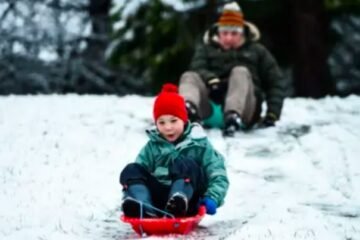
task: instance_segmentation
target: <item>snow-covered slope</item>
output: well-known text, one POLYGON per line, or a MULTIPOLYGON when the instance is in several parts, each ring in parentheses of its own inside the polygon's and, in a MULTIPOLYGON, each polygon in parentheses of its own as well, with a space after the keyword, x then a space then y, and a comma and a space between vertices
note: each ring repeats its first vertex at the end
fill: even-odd
MULTIPOLYGON (((152 98, 129 96, 121 98, 113 96, 44 96, 0 97, 0 239, 12 240, 33 239, 69 240, 94 239, 132 239, 136 238, 130 227, 119 221, 121 193, 118 177, 122 168, 134 159, 138 151, 147 140, 143 130, 151 124, 152 98)), ((209 130, 209 136, 215 147, 225 155, 231 185, 224 205, 215 216, 207 216, 201 223, 201 227, 190 235, 189 239, 281 239, 360 239, 360 97, 351 96, 347 98, 326 98, 321 100, 291 99, 286 101, 282 120, 276 128, 240 133, 233 139, 223 139, 219 130, 209 130)))

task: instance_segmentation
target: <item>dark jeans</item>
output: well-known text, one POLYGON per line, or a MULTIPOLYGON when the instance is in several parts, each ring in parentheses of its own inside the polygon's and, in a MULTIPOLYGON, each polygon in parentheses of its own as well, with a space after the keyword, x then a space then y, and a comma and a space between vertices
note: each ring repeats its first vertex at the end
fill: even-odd
MULTIPOLYGON (((171 186, 164 185, 160 182, 150 173, 141 165, 137 163, 129 163, 123 170, 120 175, 120 182, 124 188, 126 192, 126 188, 132 184, 143 184, 147 186, 151 194, 151 197, 153 204, 155 207, 163 210, 168 200, 171 186)), ((201 196, 205 193, 204 175, 202 170, 195 160, 187 158, 178 158, 169 167, 169 176, 172 182, 179 179, 190 179, 191 186, 193 187, 194 192, 189 202, 189 207, 187 215, 194 215, 197 213, 201 196)))

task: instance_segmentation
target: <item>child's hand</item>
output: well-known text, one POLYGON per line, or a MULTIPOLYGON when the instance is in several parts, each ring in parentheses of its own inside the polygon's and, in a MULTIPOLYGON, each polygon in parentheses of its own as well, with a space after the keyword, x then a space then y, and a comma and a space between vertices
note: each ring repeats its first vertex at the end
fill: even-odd
POLYGON ((206 208, 206 210, 207 214, 212 215, 216 214, 217 205, 215 201, 209 197, 206 197, 202 199, 201 204, 205 206, 206 208))

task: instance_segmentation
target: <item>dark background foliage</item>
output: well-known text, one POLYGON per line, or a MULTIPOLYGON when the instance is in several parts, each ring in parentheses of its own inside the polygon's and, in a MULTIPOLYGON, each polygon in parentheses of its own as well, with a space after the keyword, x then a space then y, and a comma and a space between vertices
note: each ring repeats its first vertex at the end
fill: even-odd
MULTIPOLYGON (((53 93, 91 93, 100 94, 109 93, 121 95, 130 93, 145 94, 155 94, 164 82, 178 82, 179 77, 188 67, 196 44, 200 42, 204 31, 216 21, 224 3, 230 1, 200 0, 181 0, 184 6, 180 8, 161 0, 128 1, 116 8, 112 0, 4 0, 0 6, 0 94, 53 93), (129 11, 129 5, 134 5, 133 9, 129 11)), ((261 42, 274 54, 285 74, 286 80, 289 84, 288 96, 321 97, 330 94, 335 94, 345 96, 352 93, 360 94, 360 58, 359 54, 360 24, 360 0, 240 0, 239 3, 247 20, 257 24, 262 34, 261 42)))

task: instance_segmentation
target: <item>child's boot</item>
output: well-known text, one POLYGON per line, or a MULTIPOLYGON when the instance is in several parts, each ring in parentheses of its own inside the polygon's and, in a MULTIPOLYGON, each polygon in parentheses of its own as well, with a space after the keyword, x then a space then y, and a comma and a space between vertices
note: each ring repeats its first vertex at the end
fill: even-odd
POLYGON ((125 190, 125 192, 122 204, 122 209, 123 211, 125 216, 132 217, 137 217, 135 218, 143 217, 148 218, 157 217, 155 210, 152 207, 152 203, 150 191, 148 189, 144 184, 133 184, 128 186, 125 190))
POLYGON ((170 213, 177 217, 181 217, 186 215, 188 208, 188 204, 193 194, 193 188, 190 183, 189 179, 179 179, 175 181, 174 181, 171 188, 169 195, 169 199, 166 205, 165 210, 170 213))

